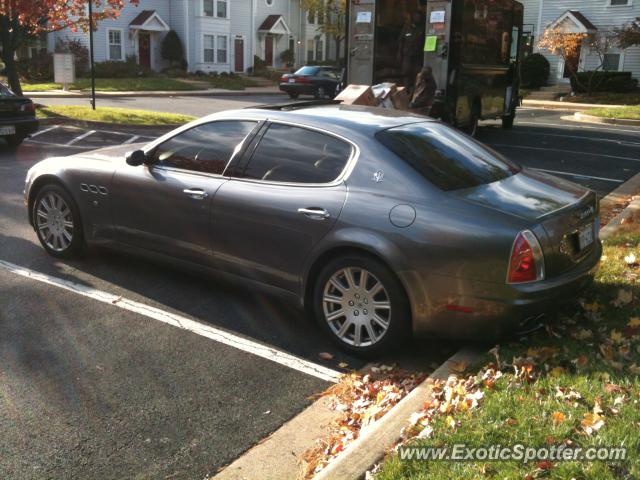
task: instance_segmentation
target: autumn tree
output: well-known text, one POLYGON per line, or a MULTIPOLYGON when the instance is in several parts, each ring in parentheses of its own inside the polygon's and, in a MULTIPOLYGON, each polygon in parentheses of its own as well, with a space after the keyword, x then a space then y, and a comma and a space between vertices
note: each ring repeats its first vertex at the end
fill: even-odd
MULTIPOLYGON (((69 27, 73 32, 79 29, 88 30, 89 22, 86 0, 0 0, 0 46, 2 50, 1 57, 4 64, 9 84, 12 90, 18 95, 22 95, 22 90, 15 60, 16 52, 28 39, 38 34, 53 31, 69 27)), ((125 4, 124 0, 93 0, 95 8, 93 18, 94 22, 107 18, 116 18, 125 4)), ((133 4, 137 4, 139 0, 128 0, 133 4)))
POLYGON ((313 14, 316 18, 322 17, 324 22, 318 25, 319 30, 324 34, 333 38, 336 44, 336 51, 339 60, 345 54, 342 51, 342 43, 345 39, 346 35, 346 27, 345 23, 347 3, 346 0, 302 0, 302 7, 313 14))
POLYGON ((590 95, 605 78, 596 74, 603 69, 605 62, 605 55, 618 43, 617 36, 614 32, 602 31, 587 33, 579 33, 565 32, 559 27, 546 29, 538 42, 538 48, 563 58, 565 67, 576 84, 590 95), (575 60, 579 58, 582 48, 587 48, 594 58, 599 58, 593 69, 584 72, 584 77, 578 76, 579 66, 575 60))
POLYGON ((616 29, 616 33, 618 38, 618 41, 620 48, 625 49, 634 46, 640 46, 640 16, 635 21, 619 29, 616 29))

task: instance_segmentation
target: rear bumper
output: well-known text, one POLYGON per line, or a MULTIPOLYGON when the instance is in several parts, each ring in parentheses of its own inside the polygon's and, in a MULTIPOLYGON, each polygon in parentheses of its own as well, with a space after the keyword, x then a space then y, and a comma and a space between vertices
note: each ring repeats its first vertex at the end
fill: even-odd
POLYGON ((408 289, 413 313, 413 331, 418 335, 430 335, 455 339, 486 340, 495 339, 505 334, 526 330, 530 328, 532 322, 543 314, 552 312, 562 304, 577 299, 581 292, 593 282, 602 252, 602 247, 599 241, 596 249, 575 268, 565 274, 540 282, 518 285, 501 285, 474 280, 470 281, 452 278, 435 278, 414 273, 402 275, 405 285, 410 285, 408 289))
POLYGON ((284 92, 288 94, 293 93, 291 94, 306 95, 314 95, 317 87, 312 84, 301 84, 279 83, 279 89, 284 92))
POLYGON ((36 132, 39 127, 39 122, 34 117, 30 117, 24 118, 16 117, 14 118, 6 118, 0 119, 0 127, 5 126, 15 126, 16 134, 20 136, 26 136, 36 132))

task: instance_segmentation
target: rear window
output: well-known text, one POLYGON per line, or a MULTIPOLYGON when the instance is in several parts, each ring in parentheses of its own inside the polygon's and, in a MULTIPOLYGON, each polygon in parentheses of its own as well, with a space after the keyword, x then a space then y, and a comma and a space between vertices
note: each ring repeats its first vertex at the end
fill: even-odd
POLYGON ((379 132, 375 135, 379 141, 418 172, 431 183, 442 190, 447 191, 469 188, 498 181, 513 175, 520 171, 519 167, 506 159, 498 153, 465 135, 458 132, 453 129, 434 122, 424 122, 396 127, 379 132))
POLYGON ((319 69, 318 67, 314 67, 306 66, 299 69, 299 70, 295 72, 295 75, 316 75, 319 69))
POLYGON ((12 92, 6 87, 2 84, 0 82, 0 97, 10 97, 14 96, 12 92))

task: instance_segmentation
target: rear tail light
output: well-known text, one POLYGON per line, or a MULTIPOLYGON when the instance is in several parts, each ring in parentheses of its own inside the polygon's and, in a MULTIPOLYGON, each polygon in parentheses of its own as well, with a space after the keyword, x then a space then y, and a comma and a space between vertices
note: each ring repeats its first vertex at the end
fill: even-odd
POLYGON ((507 282, 512 284, 533 282, 544 279, 544 259, 540 245, 534 234, 529 229, 521 232, 517 235, 512 247, 507 276, 507 282))
POLYGON ((297 83, 301 83, 306 84, 311 83, 311 80, 309 78, 301 76, 302 77, 295 77, 295 82, 297 83))
POLYGON ((32 103, 25 103, 20 106, 20 111, 23 112, 27 112, 31 113, 35 112, 35 105, 32 103))
POLYGON ((289 81, 288 80, 289 76, 287 75, 282 75, 280 81, 281 83, 285 83, 289 81))

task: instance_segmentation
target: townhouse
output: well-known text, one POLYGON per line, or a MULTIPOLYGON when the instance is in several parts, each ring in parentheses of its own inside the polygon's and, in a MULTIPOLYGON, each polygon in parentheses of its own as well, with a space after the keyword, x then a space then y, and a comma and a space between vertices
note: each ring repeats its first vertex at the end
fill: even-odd
MULTIPOLYGON (((118 61, 133 57, 141 64, 158 71, 168 66, 161 56, 161 42, 169 30, 175 30, 182 42, 189 71, 220 72, 245 72, 254 65, 254 56, 258 57, 268 65, 277 68, 286 66, 285 50, 293 51, 293 61, 296 66, 311 62, 320 62, 336 58, 335 45, 322 32, 322 19, 303 10, 300 0, 141 0, 137 6, 126 5, 118 18, 100 21, 94 36, 94 54, 96 62, 111 60, 118 61)), ((46 49, 53 51, 58 40, 79 40, 83 45, 89 46, 88 33, 65 29, 49 34, 46 39, 46 49)))
MULTIPOLYGON (((538 51, 536 43, 547 27, 558 27, 567 32, 578 33, 607 33, 630 23, 640 16, 640 0, 520 0, 524 5, 524 31, 528 37, 527 42, 531 52, 538 51)), ((604 69, 612 71, 630 71, 635 78, 640 78, 640 45, 623 50, 612 48, 606 53, 604 60, 604 69)), ((550 83, 559 83, 568 82, 569 74, 563 59, 542 51, 549 61, 551 66, 550 83)), ((592 70, 600 66, 600 56, 584 46, 573 60, 580 71, 592 70)))

